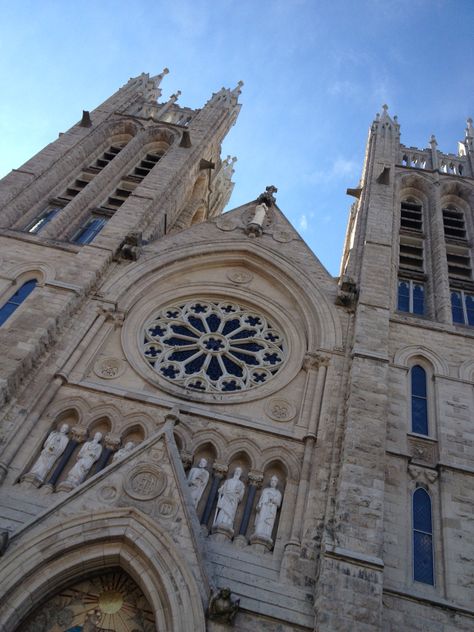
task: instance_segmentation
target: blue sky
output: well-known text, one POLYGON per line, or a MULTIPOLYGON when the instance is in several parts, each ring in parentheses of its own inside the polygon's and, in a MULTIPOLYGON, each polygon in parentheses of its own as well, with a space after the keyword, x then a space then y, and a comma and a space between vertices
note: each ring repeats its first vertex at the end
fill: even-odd
POLYGON ((221 86, 234 87, 241 78, 244 82, 241 115, 225 142, 222 154, 238 156, 231 208, 253 199, 270 183, 278 187, 278 204, 332 274, 337 275, 350 199, 344 192, 357 183, 362 164, 368 127, 383 103, 388 103, 390 113, 399 115, 403 144, 426 147, 433 132, 443 152, 455 152, 468 116, 474 117, 474 48, 473 44, 474 0, 223 0, 219 2, 203 0, 106 0, 0 1, 0 73, 3 97, 0 102, 0 176, 19 165, 79 119, 83 109, 92 109, 125 82, 143 71, 157 74, 166 65, 171 71, 162 84, 164 100, 179 88, 182 92, 179 104, 198 108, 221 86))

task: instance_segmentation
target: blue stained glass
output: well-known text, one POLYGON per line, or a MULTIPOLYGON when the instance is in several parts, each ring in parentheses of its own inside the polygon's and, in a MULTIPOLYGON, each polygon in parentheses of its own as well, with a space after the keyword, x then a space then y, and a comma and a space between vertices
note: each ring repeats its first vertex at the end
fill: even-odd
POLYGON ((451 292, 451 300, 452 314, 453 322, 456 323, 464 324, 464 316, 462 302, 462 295, 458 292, 451 292))
POLYGON ((417 365, 411 368, 411 400, 412 422, 412 431, 421 434, 428 435, 428 422, 427 399, 427 395, 426 372, 421 366, 417 365))
POLYGON ((243 373, 243 371, 241 367, 226 356, 224 355, 222 358, 225 367, 228 373, 237 377, 242 377, 243 373))
POLYGON ((223 382, 222 391, 227 392, 232 391, 241 390, 241 388, 235 380, 230 380, 223 382))
POLYGON ((467 318, 467 321, 470 326, 474 325, 474 297, 471 295, 465 295, 465 302, 467 318))
POLYGON ((250 338, 256 335, 256 330, 245 329, 229 337, 231 341, 232 340, 236 340, 246 338, 250 338))
POLYGON ((240 320, 238 319, 232 319, 225 322, 222 332, 222 334, 225 336, 236 329, 240 326, 240 320))
POLYGON ((194 328, 203 333, 206 331, 204 325, 201 320, 202 319, 193 316, 189 316, 188 321, 189 319, 189 322, 194 328))
POLYGON ((417 284, 413 286, 413 313, 421 315, 425 314, 424 313, 424 289, 423 285, 417 284))
POLYGON ((398 304, 397 308, 399 311, 408 312, 410 311, 410 287, 409 282, 399 281, 398 288, 398 304))
POLYGON ((168 359, 171 361, 183 361, 189 358, 197 352, 196 349, 190 349, 188 350, 176 351, 171 354, 168 359))
POLYGON ((172 324, 171 329, 174 333, 195 338, 197 338, 197 336, 193 331, 182 325, 178 325, 172 324))
POLYGON ((203 365, 206 358, 206 354, 202 354, 199 356, 185 365, 185 373, 188 375, 193 374, 199 372, 203 365))
POLYGON ((101 230, 107 222, 107 218, 91 218, 80 230, 72 240, 75 243, 84 245, 90 243, 101 230))
POLYGON ((229 353, 236 358, 244 362, 249 365, 258 365, 259 361, 253 356, 248 355, 241 352, 238 352, 230 348, 229 353))
POLYGON ((418 488, 413 495, 413 568, 414 580, 427 584, 434 585, 434 566, 433 553, 432 530, 432 521, 431 500, 428 493, 424 489, 418 488))
POLYGON ((33 279, 24 283, 17 291, 0 309, 0 326, 6 321, 29 295, 35 288, 37 284, 37 280, 33 279))
POLYGON ((189 346, 197 344, 191 340, 187 340, 180 338, 175 337, 171 337, 169 338, 165 338, 164 341, 167 344, 173 346, 189 346))
POLYGON ((222 370, 216 357, 212 357, 209 363, 208 367, 206 371, 207 375, 213 380, 218 380, 223 374, 222 370))
POLYGON ((257 352, 260 350, 265 348, 264 346, 259 344, 255 342, 249 342, 247 343, 238 343, 240 344, 235 343, 231 346, 234 348, 239 349, 246 351, 250 351, 257 352))
POLYGON ((221 319, 215 314, 210 314, 206 319, 208 325, 211 332, 216 332, 221 322, 221 319))
POLYGON ((47 211, 42 214, 32 222, 26 230, 32 234, 37 234, 58 212, 61 208, 54 208, 47 211))

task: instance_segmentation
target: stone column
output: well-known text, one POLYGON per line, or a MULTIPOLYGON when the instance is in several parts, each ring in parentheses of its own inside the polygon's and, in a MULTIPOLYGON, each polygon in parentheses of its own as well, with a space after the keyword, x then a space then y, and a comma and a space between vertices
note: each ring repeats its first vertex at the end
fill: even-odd
POLYGON ((248 542, 246 535, 254 503, 257 490, 261 487, 263 480, 263 473, 253 471, 248 473, 248 482, 249 480, 246 502, 237 537, 233 539, 235 544, 240 547, 246 546, 248 542))
POLYGON ((228 466, 223 464, 214 463, 213 468, 213 477, 210 490, 202 516, 201 523, 207 535, 208 532, 208 523, 211 516, 211 512, 216 498, 219 487, 228 470, 228 466))
POLYGON ((432 283, 435 311, 434 316, 436 320, 448 324, 452 324, 451 302, 447 260, 443 218, 439 189, 440 187, 439 177, 436 173, 437 180, 433 183, 429 212, 429 228, 431 235, 431 259, 432 283))
POLYGON ((77 446, 81 443, 84 442, 87 437, 87 431, 84 427, 74 426, 71 431, 71 438, 68 443, 65 450, 53 471, 46 485, 42 486, 45 493, 52 493, 59 478, 63 472, 69 460, 77 446))
POLYGON ((301 543, 301 536, 309 483, 311 476, 313 455, 322 402, 323 391, 326 379, 327 367, 329 360, 327 356, 315 354, 306 354, 304 366, 308 375, 306 384, 312 384, 312 399, 307 433, 304 439, 304 450, 303 463, 296 501, 290 538, 285 547, 285 554, 299 554, 301 543))
POLYGON ((119 448, 121 442, 120 437, 115 435, 107 434, 104 439, 104 446, 100 457, 93 468, 92 467, 91 475, 95 475, 107 466, 110 458, 115 451, 119 448))

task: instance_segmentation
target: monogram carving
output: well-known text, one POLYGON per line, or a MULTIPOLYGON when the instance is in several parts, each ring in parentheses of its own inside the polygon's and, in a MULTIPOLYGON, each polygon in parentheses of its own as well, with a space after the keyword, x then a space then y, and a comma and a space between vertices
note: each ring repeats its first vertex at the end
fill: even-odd
POLYGON ((268 416, 273 419, 277 421, 288 421, 294 418, 296 414, 296 407, 290 402, 282 398, 273 399, 268 402, 265 407, 265 411, 268 416))
POLYGON ((138 466, 132 470, 124 485, 125 492, 131 497, 140 500, 150 500, 160 495, 164 490, 166 486, 167 480, 166 474, 162 470, 156 466, 143 464, 138 466))

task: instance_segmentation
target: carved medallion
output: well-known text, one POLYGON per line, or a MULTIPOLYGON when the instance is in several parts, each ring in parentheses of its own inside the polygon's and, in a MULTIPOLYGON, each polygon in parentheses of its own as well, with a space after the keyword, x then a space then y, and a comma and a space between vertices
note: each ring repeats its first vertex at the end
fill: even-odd
POLYGON ((120 376, 124 372, 125 368, 123 361, 117 358, 111 357, 102 358, 95 363, 94 368, 94 373, 99 377, 106 379, 114 379, 120 376))
POLYGON ((116 499, 118 494, 118 490, 114 486, 110 485, 105 485, 99 489, 98 494, 99 498, 104 502, 108 503, 112 503, 116 499))
POLYGON ((242 268, 238 269, 229 270, 226 275, 229 280, 234 283, 239 284, 246 284, 250 282, 253 278, 253 274, 250 272, 242 268))
POLYGON ((221 230, 226 231, 230 231, 234 230, 237 226, 236 220, 232 220, 224 216, 220 216, 216 221, 216 226, 221 230))
POLYGON ((167 483, 167 479, 166 475, 161 469, 153 465, 143 464, 133 468, 124 484, 124 490, 129 496, 138 500, 150 500, 155 498, 163 492, 167 483))
POLYGON ((282 243, 286 243, 290 242, 294 237, 295 239, 295 235, 288 231, 279 230, 275 230, 272 236, 275 241, 282 243))
POLYGON ((296 408, 294 404, 289 401, 282 398, 277 398, 269 401, 265 406, 265 411, 268 416, 276 421, 285 422, 290 420, 294 418, 296 414, 296 408))
POLYGON ((164 518, 168 518, 170 519, 174 517, 177 512, 178 506, 176 502, 172 498, 166 497, 159 500, 157 507, 157 511, 160 516, 164 518))

